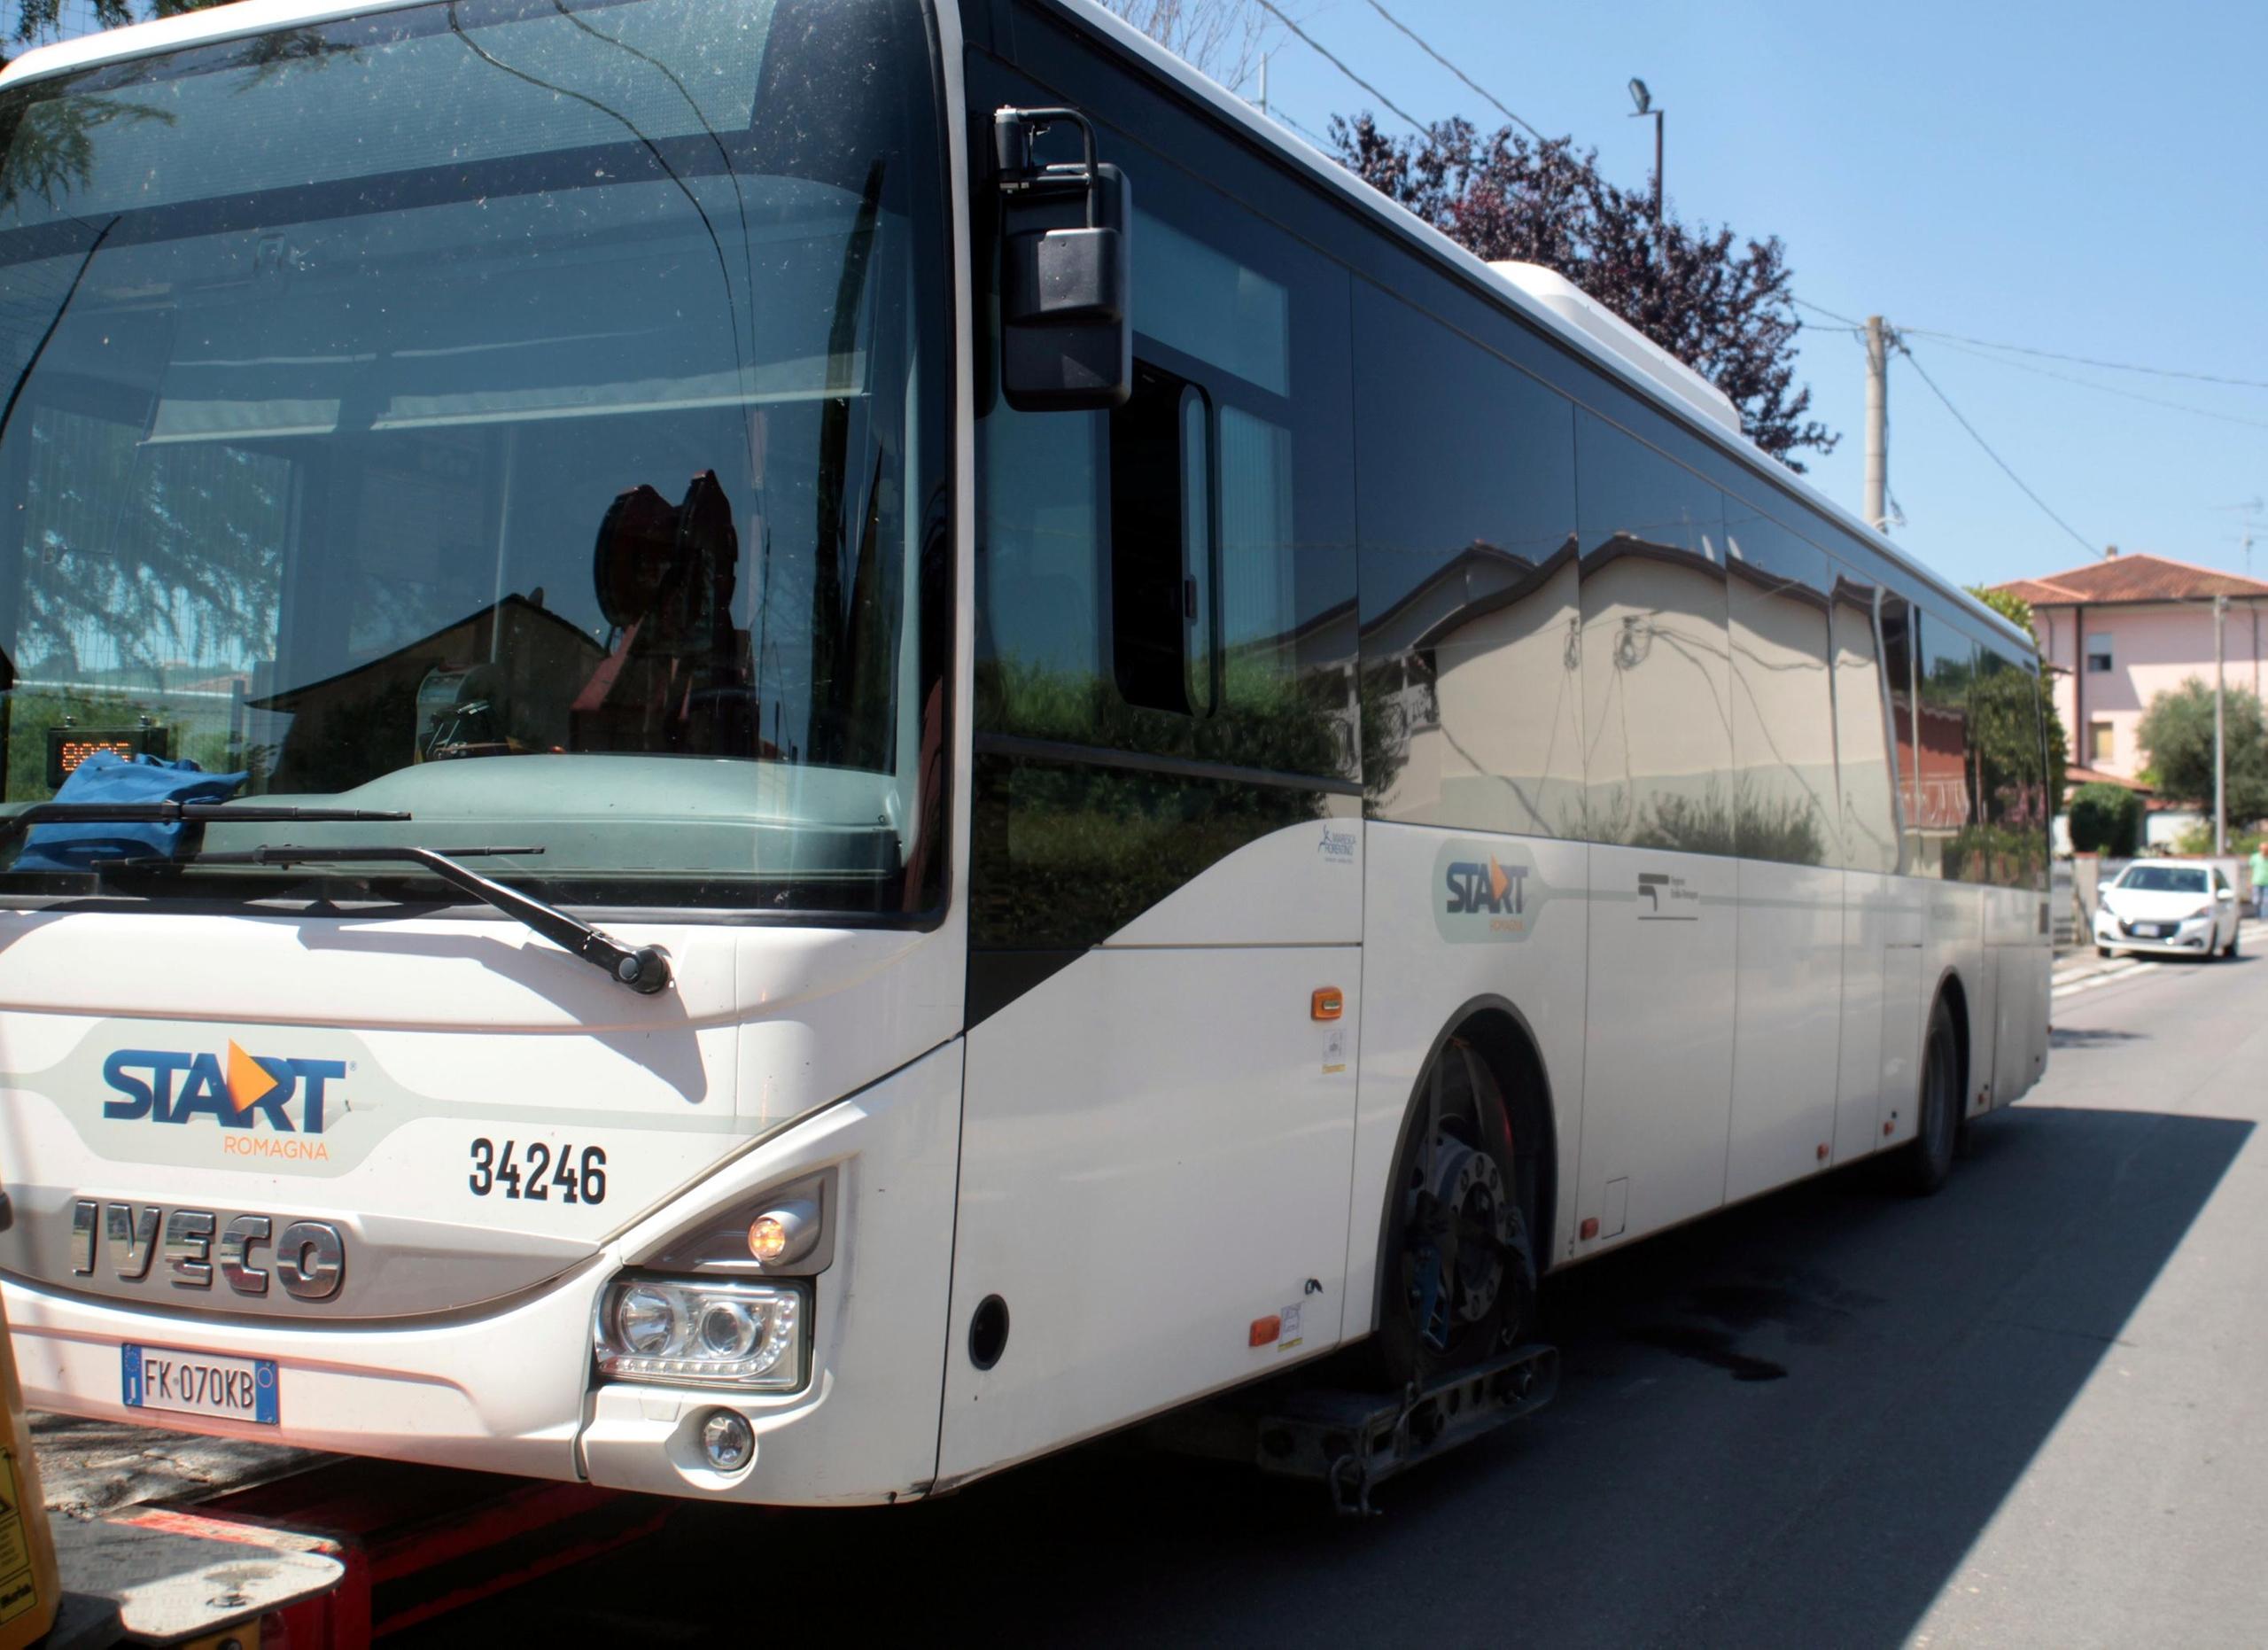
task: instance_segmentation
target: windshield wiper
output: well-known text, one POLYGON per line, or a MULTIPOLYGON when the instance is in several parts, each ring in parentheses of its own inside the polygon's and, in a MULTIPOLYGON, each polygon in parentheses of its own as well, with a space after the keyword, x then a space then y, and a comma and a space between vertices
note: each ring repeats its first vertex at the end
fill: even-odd
POLYGON ((641 994, 656 994, 670 986, 672 976, 667 952, 659 946, 628 947, 604 932, 544 902, 482 876, 455 860, 471 857, 540 855, 543 848, 496 846, 452 848, 445 852, 415 845, 382 844, 317 846, 264 845, 246 850, 196 852, 176 858, 151 857, 96 860, 91 868, 108 871, 155 870, 190 865, 288 866, 346 862, 403 861, 417 864, 444 882, 500 911, 641 994))
POLYGON ((12 815, 0 816, 0 843, 40 824, 114 823, 201 826, 214 822, 269 823, 291 821, 402 822, 413 818, 409 813, 219 803, 159 802, 135 804, 42 802, 12 815))

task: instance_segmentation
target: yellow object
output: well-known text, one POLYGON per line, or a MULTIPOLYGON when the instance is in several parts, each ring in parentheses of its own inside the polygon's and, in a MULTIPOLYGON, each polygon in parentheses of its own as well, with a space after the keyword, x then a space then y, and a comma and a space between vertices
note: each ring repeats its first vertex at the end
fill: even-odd
POLYGON ((35 1454, 31 1446, 12 1341, 6 1331, 4 1311, 0 1311, 0 1650, 19 1650, 43 1637, 53 1623, 61 1595, 58 1566, 35 1454))

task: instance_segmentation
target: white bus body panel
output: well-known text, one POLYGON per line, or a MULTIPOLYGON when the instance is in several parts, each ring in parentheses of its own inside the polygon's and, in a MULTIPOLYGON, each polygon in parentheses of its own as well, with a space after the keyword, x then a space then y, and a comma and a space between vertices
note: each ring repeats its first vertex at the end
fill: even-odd
POLYGON ((1591 887, 1587 1037, 1578 1213, 1602 1219, 1596 1240, 1578 1242, 1578 1254, 1708 1211, 1722 1204, 1730 1136, 1735 1035, 1738 868, 1733 860, 1592 844, 1589 852, 1591 887), (1668 876, 1651 900, 1639 898, 1640 875, 1668 876))
POLYGON ((1345 818, 1283 828, 1231 853, 1155 906, 1110 944, 1091 949, 971 1030, 939 1483, 948 1485, 1330 1349, 1340 1340, 1362 985, 1362 828, 1345 818), (988 1371, 971 1361, 966 1332, 979 1303, 996 1294, 1008 1305, 1006 1354, 988 1371), (1306 937, 1267 946, 1212 944, 1212 936, 1283 930, 1306 937), (1343 1017, 1318 1023, 1309 1000, 1323 986, 1344 994, 1343 1017), (1254 1346, 1253 1321, 1296 1318, 1296 1327, 1254 1346))
POLYGON ((1837 870, 1744 860, 1736 863, 1739 891, 1732 1128, 1725 1195, 1729 1202, 1772 1189, 1824 1169, 1832 1158, 1838 1094, 1829 1075, 1837 1070, 1843 1016, 1843 874, 1837 870))
POLYGON ((1884 1044, 1885 950, 1890 907, 1897 895, 1896 879, 1884 875, 1847 870, 1843 873, 1840 1021, 1832 1162, 1839 1165, 1869 1155, 1879 1148, 1885 1086, 1884 1044))

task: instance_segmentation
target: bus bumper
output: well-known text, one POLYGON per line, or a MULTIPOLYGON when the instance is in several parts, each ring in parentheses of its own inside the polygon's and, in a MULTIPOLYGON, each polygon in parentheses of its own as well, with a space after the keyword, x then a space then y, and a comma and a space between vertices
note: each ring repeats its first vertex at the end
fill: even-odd
POLYGON ((573 1444, 588 1378, 590 1324, 599 1288, 612 1268, 600 1258, 497 1311, 474 1319, 401 1325, 309 1326, 133 1311, 8 1280, 4 1300, 28 1408, 315 1449, 550 1478, 577 1477, 573 1444), (128 1406, 123 1402, 120 1348, 128 1343, 276 1360, 280 1373, 277 1422, 270 1425, 128 1406))
POLYGON ((935 1476, 958 1152, 962 1045, 957 1040, 762 1144, 610 1243, 607 1250, 533 1291, 478 1314, 405 1321, 304 1325, 141 1311, 8 1279, 0 1281, 27 1406, 75 1415, 294 1446, 687 1497, 791 1505, 889 1502, 924 1492, 935 1476), (814 1280, 810 1381, 802 1391, 771 1397, 711 1389, 596 1381, 592 1332, 602 1294, 617 1272, 706 1215, 823 1168, 835 1169, 841 1188, 831 1263, 814 1280), (129 1344, 276 1361, 278 1417, 274 1426, 125 1405, 120 1349, 129 1344), (703 1422, 720 1406, 742 1413, 757 1436, 755 1458, 734 1474, 710 1469, 700 1448, 703 1422))

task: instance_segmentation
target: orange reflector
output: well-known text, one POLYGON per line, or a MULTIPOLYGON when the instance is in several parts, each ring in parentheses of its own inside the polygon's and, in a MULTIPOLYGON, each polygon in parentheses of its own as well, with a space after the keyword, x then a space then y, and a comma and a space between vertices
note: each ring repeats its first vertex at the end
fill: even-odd
POLYGON ((1588 1218, 1581 1220, 1579 1231, 1580 1239, 1587 1241, 1594 1239, 1598 1235, 1599 1221, 1597 1218, 1588 1218))
POLYGON ((1278 1315, 1270 1315, 1252 1320, 1249 1330, 1248 1345, 1254 1348, 1276 1343, 1281 1329, 1281 1320, 1278 1315))
POLYGON ((1341 1017, 1344 1008, 1343 995, 1338 988, 1326 986, 1316 989, 1311 995, 1311 1017, 1317 1021, 1330 1021, 1341 1017))
POLYGON ((1885 1122, 1883 1126, 1883 1133, 1887 1137, 1894 1132, 1894 1122, 1885 1122))
POLYGON ((1822 1142, 1819 1144, 1816 1149, 1817 1161, 1826 1162, 1829 1156, 1829 1144, 1822 1142))

